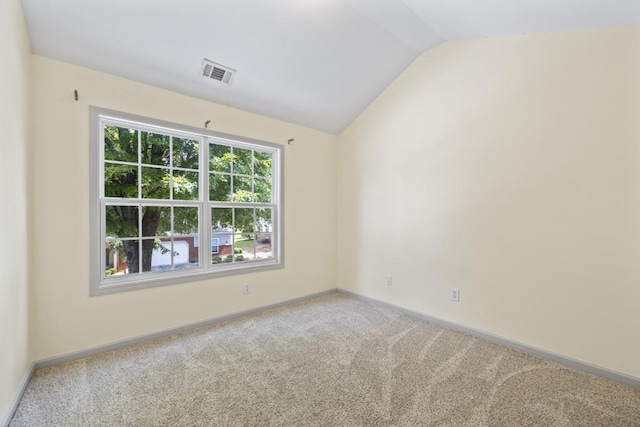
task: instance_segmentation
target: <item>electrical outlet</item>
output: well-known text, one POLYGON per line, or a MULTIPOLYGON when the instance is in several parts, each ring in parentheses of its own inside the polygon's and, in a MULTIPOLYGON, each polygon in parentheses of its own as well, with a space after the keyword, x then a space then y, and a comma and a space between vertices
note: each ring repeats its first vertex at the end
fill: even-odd
POLYGON ((387 286, 391 286, 393 285, 393 281, 392 276, 390 276, 390 275, 386 277, 386 282, 387 286))
POLYGON ((451 288, 450 291, 450 298, 452 301, 459 302, 459 289, 457 288, 451 288))
POLYGON ((244 285, 243 283, 243 294, 247 294, 251 293, 251 285, 249 283, 245 283, 244 285))

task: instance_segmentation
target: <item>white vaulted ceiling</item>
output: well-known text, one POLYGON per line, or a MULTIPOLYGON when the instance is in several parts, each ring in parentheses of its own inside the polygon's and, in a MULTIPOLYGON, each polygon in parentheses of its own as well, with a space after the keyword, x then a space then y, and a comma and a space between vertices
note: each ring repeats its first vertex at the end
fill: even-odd
POLYGON ((640 24, 640 0, 210 0, 22 0, 33 52, 45 56, 279 119, 336 134, 351 121, 422 52, 446 40, 640 24), (237 70, 231 85, 226 86, 199 76, 204 57, 237 70))

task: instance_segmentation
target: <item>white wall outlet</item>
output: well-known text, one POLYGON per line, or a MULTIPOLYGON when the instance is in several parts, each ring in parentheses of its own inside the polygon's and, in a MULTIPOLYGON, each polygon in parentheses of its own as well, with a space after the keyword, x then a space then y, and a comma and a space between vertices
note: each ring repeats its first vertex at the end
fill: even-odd
POLYGON ((460 292, 458 288, 451 288, 450 291, 450 298, 452 301, 459 302, 459 294, 460 292))
POLYGON ((242 291, 243 289, 243 294, 250 294, 251 292, 251 285, 248 283, 244 283, 243 286, 242 291))
POLYGON ((393 284, 393 280, 392 276, 388 275, 387 277, 386 275, 386 285, 388 286, 392 286, 393 284))

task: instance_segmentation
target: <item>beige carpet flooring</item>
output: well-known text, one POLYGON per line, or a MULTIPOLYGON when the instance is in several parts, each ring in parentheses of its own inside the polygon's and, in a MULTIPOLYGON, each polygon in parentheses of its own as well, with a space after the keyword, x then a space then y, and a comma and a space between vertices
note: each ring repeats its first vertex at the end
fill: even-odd
POLYGON ((421 426, 640 426, 640 391, 425 322, 397 311, 339 294, 332 294, 288 306, 37 371, 31 381, 10 426, 421 426))

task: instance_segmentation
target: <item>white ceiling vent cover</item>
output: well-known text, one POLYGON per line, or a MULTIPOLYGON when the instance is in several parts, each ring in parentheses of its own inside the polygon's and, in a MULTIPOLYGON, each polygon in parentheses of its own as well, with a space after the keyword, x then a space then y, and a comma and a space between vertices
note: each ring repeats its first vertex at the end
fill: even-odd
POLYGON ((228 85, 230 85, 236 70, 226 66, 204 59, 201 68, 201 74, 202 76, 222 83, 228 85))

